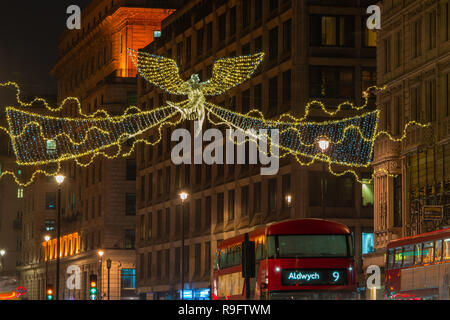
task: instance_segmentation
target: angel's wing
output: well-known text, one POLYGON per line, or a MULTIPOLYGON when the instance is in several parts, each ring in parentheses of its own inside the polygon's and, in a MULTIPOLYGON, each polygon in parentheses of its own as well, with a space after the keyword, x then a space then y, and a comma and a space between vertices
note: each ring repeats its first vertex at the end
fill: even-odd
POLYGON ((265 53, 256 53, 258 54, 237 57, 223 58, 216 61, 213 68, 212 78, 202 84, 202 91, 204 95, 213 96, 225 93, 225 92, 249 79, 262 61, 265 53))
POLYGON ((332 163, 348 166, 365 167, 371 163, 374 145, 374 138, 376 131, 378 120, 378 111, 371 112, 355 117, 342 120, 330 121, 324 123, 302 122, 287 122, 267 120, 245 116, 233 112, 210 103, 206 103, 206 109, 217 118, 221 122, 225 122, 234 128, 246 132, 253 129, 257 133, 261 130, 269 130, 278 129, 279 135, 278 147, 283 151, 309 158, 320 158, 321 151, 317 145, 318 138, 325 136, 330 138, 330 146, 325 155, 332 163))
POLYGON ((176 108, 170 106, 149 111, 113 117, 84 119, 74 118, 65 118, 45 116, 36 114, 13 108, 7 108, 6 113, 8 115, 9 129, 13 147, 16 157, 16 162, 20 165, 36 165, 53 163, 76 158, 102 151, 110 147, 121 144, 126 140, 141 134, 146 131, 163 123, 170 119, 179 112, 176 108))
POLYGON ((161 88, 172 94, 185 94, 184 90, 181 89, 185 81, 180 78, 179 69, 176 62, 169 58, 154 55, 145 52, 128 49, 129 54, 140 75, 152 84, 161 88))

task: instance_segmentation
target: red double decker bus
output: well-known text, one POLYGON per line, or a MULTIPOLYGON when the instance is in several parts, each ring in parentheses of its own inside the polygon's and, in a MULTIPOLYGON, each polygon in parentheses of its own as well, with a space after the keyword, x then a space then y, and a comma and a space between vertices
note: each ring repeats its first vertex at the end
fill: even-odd
POLYGON ((242 274, 241 257, 242 253, 241 246, 244 239, 244 235, 223 240, 218 246, 214 268, 212 288, 212 299, 246 299, 246 290, 250 290, 250 299, 353 299, 356 289, 356 280, 353 242, 349 228, 343 224, 319 219, 295 219, 271 224, 253 231, 249 232, 249 240, 255 242, 256 272, 256 277, 251 279, 250 288, 246 288, 242 274))
POLYGON ((450 291, 450 228, 439 230, 414 236, 397 239, 390 242, 387 247, 386 258, 385 287, 385 298, 398 300, 449 299, 450 291))

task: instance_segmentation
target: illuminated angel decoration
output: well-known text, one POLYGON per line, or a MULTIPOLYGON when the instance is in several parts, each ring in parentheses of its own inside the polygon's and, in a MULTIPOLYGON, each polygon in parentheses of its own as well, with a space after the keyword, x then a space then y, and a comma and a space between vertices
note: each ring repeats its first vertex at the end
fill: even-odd
MULTIPOLYGON (((68 101, 77 102, 80 116, 76 118, 65 118, 38 114, 12 107, 5 109, 9 128, 0 128, 9 134, 16 157, 17 164, 21 166, 44 166, 57 163, 59 171, 60 162, 73 159, 81 166, 88 166, 96 156, 102 155, 108 158, 127 157, 131 154, 137 142, 153 145, 161 141, 161 128, 166 125, 176 126, 185 120, 197 120, 202 124, 205 120, 217 125, 221 124, 249 133, 264 129, 268 131, 276 129, 280 132, 278 146, 283 152, 280 156, 293 155, 301 165, 310 165, 317 160, 327 162, 331 172, 331 163, 350 167, 368 167, 371 162, 375 139, 382 134, 387 134, 390 139, 398 141, 405 138, 407 126, 414 124, 425 126, 414 122, 408 123, 401 139, 393 139, 388 133, 378 130, 379 111, 366 112, 361 115, 339 120, 320 122, 312 122, 307 120, 311 106, 318 103, 328 115, 333 116, 346 104, 357 110, 362 110, 367 105, 368 97, 364 106, 356 107, 350 102, 341 103, 335 112, 329 112, 320 101, 312 101, 306 106, 304 117, 297 119, 288 114, 282 116, 277 120, 265 119, 263 114, 253 109, 247 115, 231 111, 207 101, 206 97, 220 95, 250 79, 263 60, 264 53, 220 59, 215 62, 210 79, 202 82, 197 74, 192 75, 186 82, 180 76, 178 66, 174 60, 167 58, 129 49, 129 54, 139 73, 147 81, 173 95, 186 95, 188 99, 180 102, 170 102, 151 111, 143 111, 136 107, 130 107, 120 116, 111 116, 104 110, 98 110, 92 115, 83 114, 80 102, 77 98, 66 98, 58 108, 53 109, 49 107, 45 100, 37 98, 31 103, 22 103, 19 97, 20 91, 18 85, 14 83, 0 84, 0 86, 17 86, 17 100, 21 106, 29 106, 38 101, 42 101, 51 112, 60 111, 68 101), (159 140, 152 142, 146 140, 143 134, 152 128, 159 130, 159 140), (318 139, 326 139, 330 146, 325 153, 317 145, 318 139), (122 144, 134 137, 132 148, 127 152, 122 152, 122 144), (118 151, 112 156, 105 151, 115 147, 118 151), (81 163, 80 158, 90 157, 89 163, 81 163), (306 162, 301 161, 300 157, 310 159, 306 162)), ((12 172, 2 172, 0 177, 8 173, 14 175, 16 182, 23 185, 12 172)), ((195 134, 199 134, 202 127, 200 124, 195 134)), ((353 173, 359 181, 357 174, 352 169, 347 171, 353 173)), ((261 140, 260 136, 256 135, 254 140, 261 140)), ((47 172, 41 170, 44 174, 51 175, 47 172)))

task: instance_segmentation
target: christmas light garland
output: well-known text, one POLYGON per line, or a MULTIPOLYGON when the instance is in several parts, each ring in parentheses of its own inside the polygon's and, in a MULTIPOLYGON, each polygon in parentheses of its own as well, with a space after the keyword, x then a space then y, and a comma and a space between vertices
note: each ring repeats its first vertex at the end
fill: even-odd
MULTIPOLYGON (((1 131, 5 132, 9 135, 16 157, 16 163, 20 166, 36 167, 57 164, 56 170, 50 171, 36 168, 28 182, 22 182, 13 171, 0 172, 0 178, 11 174, 18 185, 29 186, 39 172, 51 177, 59 172, 63 161, 72 160, 81 167, 88 167, 98 155, 110 159, 129 156, 134 152, 137 142, 153 146, 161 142, 163 127, 175 127, 185 120, 202 120, 206 117, 211 124, 220 125, 250 133, 249 138, 242 142, 232 141, 236 144, 244 143, 250 140, 254 141, 262 152, 257 140, 264 139, 272 144, 270 130, 279 129, 280 138, 277 146, 281 151, 280 158, 292 155, 301 166, 310 166, 317 160, 328 163, 329 172, 339 177, 351 172, 358 181, 362 182, 355 170, 359 168, 368 168, 371 163, 375 140, 383 134, 391 141, 399 142, 406 138, 408 128, 413 125, 425 127, 430 125, 411 121, 406 124, 401 137, 395 139, 386 131, 378 131, 380 111, 373 111, 344 119, 319 122, 307 121, 312 106, 319 106, 328 116, 333 117, 346 105, 357 111, 364 110, 368 104, 368 91, 373 90, 383 90, 384 88, 371 87, 364 93, 365 103, 361 106, 357 106, 352 102, 346 101, 338 105, 335 111, 329 111, 322 102, 315 100, 308 103, 305 107, 305 114, 299 119, 287 113, 280 116, 278 120, 265 119, 264 115, 258 110, 253 109, 245 114, 231 111, 205 101, 205 97, 221 94, 249 79, 263 60, 264 53, 221 59, 214 64, 212 78, 201 83, 197 75, 193 75, 190 80, 184 81, 180 78, 178 67, 174 60, 142 52, 129 50, 131 58, 135 62, 139 72, 145 79, 169 93, 187 95, 189 100, 176 103, 167 102, 168 106, 160 107, 150 111, 143 111, 135 106, 128 107, 121 116, 111 116, 106 110, 100 109, 91 114, 84 114, 79 99, 72 97, 65 98, 58 107, 51 107, 45 99, 37 98, 27 103, 20 100, 20 88, 15 82, 0 83, 0 87, 12 86, 16 88, 16 98, 20 107, 29 107, 40 102, 51 112, 60 112, 68 102, 77 104, 79 118, 65 118, 43 115, 11 107, 6 108, 6 116, 9 128, 0 127, 1 131), (149 130, 158 129, 158 137, 154 142, 139 137, 149 130), (317 139, 326 139, 329 143, 329 148, 324 152, 318 149, 317 139), (128 151, 124 152, 122 144, 133 137, 133 143, 128 151), (350 168, 342 172, 335 172, 332 168, 332 164, 350 168), (259 130, 266 130, 267 134, 254 134, 259 130), (117 148, 113 155, 107 152, 113 148, 117 148), (88 161, 83 163, 81 159, 87 157, 88 161)), ((376 173, 381 172, 393 176, 384 168, 372 173, 372 179, 376 173)))

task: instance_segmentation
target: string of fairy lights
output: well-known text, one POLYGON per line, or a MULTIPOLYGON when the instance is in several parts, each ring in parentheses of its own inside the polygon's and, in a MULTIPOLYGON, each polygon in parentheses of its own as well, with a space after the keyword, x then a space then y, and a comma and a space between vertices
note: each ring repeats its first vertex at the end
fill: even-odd
MULTIPOLYGON (((297 118, 288 113, 282 114, 277 120, 266 119, 260 111, 253 109, 245 114, 228 110, 206 101, 203 97, 221 94, 249 79, 263 59, 263 53, 238 57, 221 59, 215 62, 211 79, 201 83, 193 77, 185 82, 179 77, 177 65, 174 60, 130 50, 130 54, 137 65, 139 73, 150 82, 171 94, 187 94, 189 99, 181 102, 173 103, 148 111, 143 111, 135 106, 128 107, 121 116, 111 116, 106 110, 100 109, 91 114, 84 114, 78 98, 68 97, 55 107, 51 107, 45 99, 36 98, 30 102, 22 102, 19 84, 12 82, 0 83, 0 87, 15 87, 18 106, 6 108, 6 118, 9 128, 0 127, 0 132, 5 132, 10 138, 16 158, 16 165, 36 168, 29 180, 23 183, 14 171, 0 171, 0 178, 10 174, 18 185, 29 186, 40 172, 48 177, 57 174, 61 169, 61 162, 72 160, 79 166, 88 168, 99 155, 111 159, 131 156, 138 143, 153 146, 161 142, 163 135, 162 130, 167 127, 177 127, 184 121, 190 119, 194 121, 193 112, 206 113, 208 121, 215 126, 222 125, 247 133, 249 138, 240 142, 232 140, 234 144, 247 143, 250 139, 256 143, 260 151, 269 156, 270 147, 263 150, 258 142, 262 139, 282 150, 278 157, 283 158, 290 155, 302 166, 309 166, 318 161, 327 162, 329 172, 337 176, 341 176, 350 173, 362 184, 356 169, 370 167, 376 139, 384 134, 391 141, 400 142, 405 139, 410 126, 426 127, 430 125, 411 121, 405 125, 402 136, 395 138, 386 131, 378 130, 380 111, 370 111, 356 116, 320 122, 308 121, 310 110, 315 106, 319 106, 324 113, 331 117, 336 116, 345 105, 356 111, 363 111, 368 105, 369 90, 381 90, 385 88, 371 87, 364 94, 365 103, 359 107, 349 100, 339 104, 334 111, 329 111, 322 102, 315 100, 308 103, 305 107, 305 113, 301 118, 297 118), (41 102, 51 114, 62 111, 67 103, 76 103, 78 110, 78 117, 72 118, 39 114, 21 109, 37 104, 41 102), (145 133, 151 129, 156 129, 158 133, 154 141, 147 140, 145 133), (275 129, 279 131, 279 141, 274 143, 269 132, 275 129), (326 141, 329 146, 326 151, 319 149, 318 141, 326 141), (125 152, 123 146, 129 139, 133 139, 132 145, 125 152), (332 166, 343 166, 349 169, 337 173, 332 166), (52 170, 47 168, 56 165, 52 170)), ((393 177, 386 169, 378 169, 372 173, 372 178, 381 171, 393 177)))

